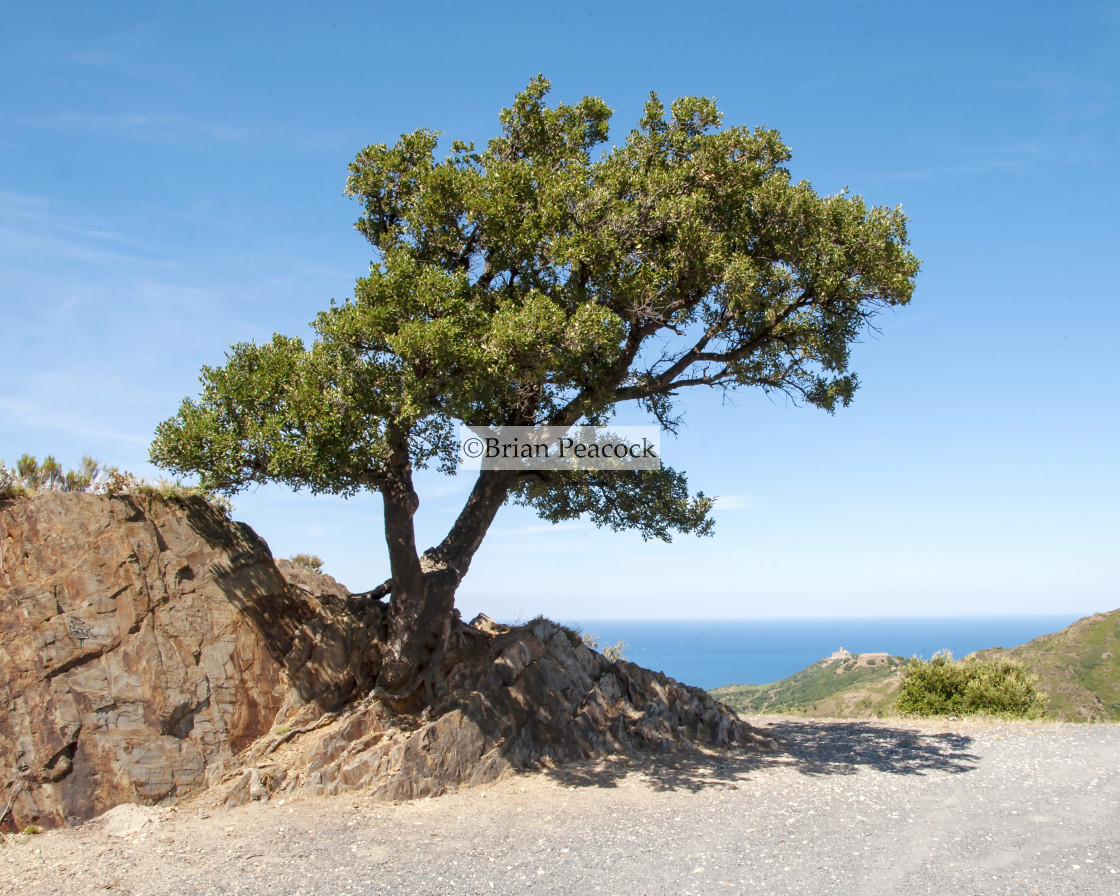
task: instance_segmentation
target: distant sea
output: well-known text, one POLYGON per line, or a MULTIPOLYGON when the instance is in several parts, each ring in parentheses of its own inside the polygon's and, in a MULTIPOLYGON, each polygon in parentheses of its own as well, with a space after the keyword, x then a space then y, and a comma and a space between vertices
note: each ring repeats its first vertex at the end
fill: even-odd
POLYGON ((570 625, 597 636, 601 648, 621 640, 626 641, 625 658, 685 683, 707 689, 729 684, 761 684, 780 680, 843 648, 853 653, 881 652, 904 657, 916 655, 927 659, 939 650, 949 649, 957 659, 982 648, 1016 646, 1043 634, 1059 631, 1081 617, 1077 615, 830 619, 762 619, 654 621, 596 620, 564 620, 570 625))

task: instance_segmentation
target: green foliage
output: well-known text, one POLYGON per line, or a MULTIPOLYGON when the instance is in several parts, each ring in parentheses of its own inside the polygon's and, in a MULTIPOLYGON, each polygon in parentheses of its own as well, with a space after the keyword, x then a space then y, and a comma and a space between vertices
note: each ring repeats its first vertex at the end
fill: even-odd
POLYGON ((0 460, 0 500, 6 500, 25 496, 30 493, 21 481, 16 470, 11 470, 0 460))
POLYGON ((61 485, 62 478, 62 469, 53 456, 48 455, 41 464, 37 463, 36 458, 25 453, 18 461, 16 468, 19 478, 30 490, 37 491, 50 490, 61 485))
POLYGON ((289 558, 290 562, 316 573, 322 573, 324 564, 323 560, 318 555, 303 553, 298 553, 289 558))
POLYGON ((202 369, 202 392, 156 429, 151 461, 226 494, 267 481, 347 496, 366 489, 381 492, 391 573, 390 635, 378 687, 403 698, 437 670, 454 593, 501 505, 513 498, 552 522, 579 517, 667 541, 676 533, 710 534, 712 502, 675 470, 566 472, 482 470, 446 538, 420 558, 416 547, 414 470, 430 466, 451 474, 458 468, 457 425, 567 427, 608 422, 620 408, 637 406, 673 432, 680 421, 677 398, 693 386, 729 391, 757 387, 829 411, 850 402, 858 381, 848 368, 850 348, 882 309, 908 304, 920 264, 907 248, 906 217, 899 209, 868 208, 858 195, 821 196, 786 170, 790 152, 773 129, 721 128, 721 117, 712 100, 689 96, 666 108, 652 93, 642 118, 622 143, 604 151, 611 111, 600 98, 547 107, 548 81, 537 76, 500 116, 501 130, 482 150, 458 140, 437 160, 438 134, 424 129, 363 149, 350 167, 347 190, 364 208, 356 226, 374 248, 374 262, 349 299, 318 314, 312 344, 278 334, 265 344, 235 344, 222 366, 202 369))
MULTIPOLYGON (((362 150, 350 167, 347 190, 364 208, 356 226, 375 248, 375 262, 349 299, 317 315, 313 344, 285 336, 232 346, 223 366, 202 369, 202 392, 157 428, 152 461, 179 473, 198 473, 205 488, 231 493, 265 480, 347 496, 366 489, 390 491, 416 468, 434 465, 449 473, 458 465, 455 425, 561 425, 604 422, 624 403, 637 404, 670 429, 678 425, 677 395, 695 385, 727 391, 753 386, 831 411, 850 402, 858 380, 848 369, 849 350, 879 310, 908 303, 920 262, 907 250, 906 217, 899 209, 869 208, 858 195, 819 196, 806 182, 793 182, 785 165, 791 155, 775 130, 726 127, 712 99, 680 98, 667 109, 652 93, 637 127, 605 152, 611 111, 600 98, 548 107, 549 82, 537 76, 500 116, 501 132, 482 149, 454 140, 446 157, 437 158, 438 134, 424 129, 362 150)), ((549 473, 513 477, 503 491, 553 521, 576 517, 666 540, 675 532, 710 533, 711 500, 689 493, 682 473, 663 470, 579 476, 549 473)))
POLYGON ((166 500, 180 503, 197 498, 205 501, 228 518, 232 514, 233 505, 229 498, 197 485, 189 485, 177 480, 158 479, 153 481, 145 480, 136 480, 137 484, 128 489, 130 493, 159 496, 166 500))
MULTIPOLYGON (((1041 636, 1016 648, 990 648, 973 654, 968 661, 1015 660, 1026 670, 1035 690, 1046 694, 1045 717, 1066 721, 1120 721, 1120 609, 1083 618, 1061 631, 1041 636)), ((895 711, 903 669, 893 657, 889 667, 862 670, 844 662, 842 674, 836 676, 818 663, 780 682, 766 685, 731 685, 714 690, 713 694, 740 712, 849 717, 890 714, 895 711)), ((958 707, 947 712, 961 714, 974 711, 958 707)), ((1000 687, 997 679, 996 696, 985 699, 998 703, 1000 687)), ((938 665, 948 667, 949 658, 937 659, 938 665)), ((944 677, 957 674, 948 670, 944 677)))
MULTIPOLYGON (((561 629, 567 638, 571 646, 575 647, 584 642, 584 636, 580 630, 566 625, 560 624, 561 629)), ((539 619, 544 619, 542 615, 539 619)))
POLYGON ((63 490, 68 491, 87 491, 94 488, 99 479, 107 475, 108 471, 102 469, 100 464, 90 457, 86 456, 82 458, 81 465, 78 470, 68 470, 64 477, 63 490))
POLYGON ((586 516, 615 531, 637 530, 645 541, 654 538, 670 543, 674 530, 710 536, 715 525, 709 514, 714 502, 701 492, 691 497, 684 475, 668 467, 656 470, 634 471, 601 470, 551 471, 549 475, 528 479, 511 490, 514 503, 534 508, 540 517, 554 523, 586 516))
POLYGON ((146 480, 113 467, 107 467, 86 455, 77 469, 64 470, 56 459, 49 455, 40 464, 34 456, 23 454, 17 462, 15 469, 9 469, 0 459, 0 499, 11 499, 30 496, 50 491, 115 495, 130 494, 151 496, 155 495, 171 501, 182 501, 195 497, 203 498, 228 516, 232 511, 232 504, 228 499, 203 488, 166 480, 146 480))
POLYGON ((859 699, 851 703, 867 702, 857 710, 870 716, 878 709, 878 691, 883 683, 890 681, 902 664, 901 658, 892 657, 870 660, 857 654, 843 660, 822 660, 780 681, 761 685, 729 685, 711 690, 712 694, 737 712, 751 714, 772 714, 845 715, 850 701, 839 699, 848 694, 859 694, 859 699))
POLYGON ((65 470, 53 456, 49 455, 40 463, 34 456, 24 454, 18 460, 14 470, 8 468, 0 460, 0 497, 17 497, 40 493, 46 491, 85 492, 104 493, 108 480, 117 472, 114 468, 106 468, 90 457, 83 457, 78 469, 65 470))
POLYGON ((616 644, 606 646, 601 648, 598 637, 592 633, 584 632, 579 628, 555 622, 542 615, 538 615, 525 624, 525 628, 531 628, 536 625, 543 622, 558 626, 573 647, 582 644, 590 649, 600 651, 606 659, 612 662, 617 662, 626 658, 624 652, 628 645, 620 639, 616 644))
POLYGON ((539 614, 523 624, 523 628, 530 629, 542 623, 558 626, 565 635, 570 644, 574 647, 584 642, 585 637, 582 633, 579 627, 575 627, 553 621, 542 614, 539 614))
POLYGON ((1083 618, 1061 631, 1039 637, 1027 643, 1007 650, 998 648, 980 652, 980 656, 995 656, 1017 660, 1039 676, 1039 685, 1049 696, 1047 715, 1067 721, 1120 721, 1120 609, 1083 618))
POLYGON ((620 640, 614 644, 601 647, 597 636, 587 632, 581 634, 581 642, 590 649, 600 651, 605 658, 612 662, 617 662, 625 659, 625 651, 629 646, 625 641, 620 640))
POLYGON ((904 667, 896 703, 899 712, 923 716, 984 714, 1020 718, 1037 718, 1044 715, 1047 697, 1036 690, 1037 676, 1028 673, 1022 663, 1002 657, 980 657, 972 655, 956 662, 948 651, 941 651, 927 661, 914 657, 904 667))
POLYGON ((601 651, 603 656, 608 660, 612 662, 618 662, 626 659, 625 652, 629 645, 621 639, 613 645, 604 646, 601 651))

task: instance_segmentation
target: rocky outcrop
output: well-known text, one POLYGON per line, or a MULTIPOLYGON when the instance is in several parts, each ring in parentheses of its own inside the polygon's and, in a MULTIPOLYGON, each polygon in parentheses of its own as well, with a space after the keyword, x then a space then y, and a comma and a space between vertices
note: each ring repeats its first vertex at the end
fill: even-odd
POLYGON ((457 619, 435 691, 420 715, 400 713, 370 695, 380 667, 388 606, 367 595, 353 595, 331 578, 273 558, 262 539, 198 498, 170 502, 155 496, 50 493, 0 504, 0 727, 0 821, 10 827, 80 822, 121 803, 164 803, 210 786, 215 797, 231 805, 301 787, 324 794, 360 788, 374 798, 400 799, 441 793, 452 787, 491 780, 507 770, 628 751, 662 753, 698 747, 767 746, 767 742, 706 693, 627 662, 609 660, 584 645, 575 633, 546 620, 511 628, 480 617, 467 626, 457 619))
POLYGON ((305 593, 321 599, 329 599, 344 600, 351 596, 347 588, 331 576, 285 558, 276 558, 274 564, 289 585, 299 589, 305 593))
POLYGON ((305 788, 320 794, 359 789, 376 799, 407 799, 436 795, 456 787, 492 780, 508 770, 631 752, 662 754, 704 747, 771 749, 771 744, 705 692, 624 661, 613 662, 585 646, 573 632, 545 619, 520 627, 506 627, 480 616, 469 625, 455 625, 452 648, 441 670, 442 692, 420 718, 397 715, 372 696, 315 719, 310 706, 292 716, 284 732, 264 738, 245 755, 246 765, 227 785, 225 803, 235 806, 251 799, 267 799, 270 793, 305 788))
POLYGON ((372 688, 379 671, 387 621, 387 605, 363 595, 352 595, 332 577, 281 559, 276 561, 277 568, 288 583, 290 592, 301 605, 311 608, 311 612, 302 619, 284 656, 286 679, 290 687, 281 715, 285 716, 299 707, 308 704, 321 712, 334 710, 353 699, 367 694, 372 688))
POLYGON ((0 774, 4 774, 2 806, 11 800, 7 823, 52 825, 84 819, 122 802, 152 803, 197 790, 270 727, 285 698, 283 661, 314 607, 290 591, 265 545, 248 527, 233 524, 199 498, 173 504, 156 497, 47 493, 0 506, 0 706, 0 774))

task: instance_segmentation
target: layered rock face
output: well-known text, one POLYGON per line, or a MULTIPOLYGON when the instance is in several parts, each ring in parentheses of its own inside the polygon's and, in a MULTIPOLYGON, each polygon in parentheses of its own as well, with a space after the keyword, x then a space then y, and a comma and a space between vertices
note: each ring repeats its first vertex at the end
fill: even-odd
POLYGON ((373 798, 413 798, 495 778, 506 770, 632 751, 663 753, 696 747, 769 747, 767 741, 706 693, 624 661, 613 662, 583 645, 574 633, 546 620, 511 628, 480 617, 467 626, 457 619, 435 691, 420 714, 397 712, 371 695, 381 661, 388 607, 379 601, 350 593, 335 580, 277 561, 257 535, 199 499, 171 502, 155 497, 49 493, 0 505, 0 813, 4 826, 75 824, 124 802, 165 803, 210 786, 216 800, 236 804, 298 787, 325 794, 360 788, 373 798))
POLYGON ((210 772, 223 769, 236 754, 269 729, 284 700, 283 663, 300 623, 314 612, 290 592, 264 543, 246 527, 234 525, 200 499, 171 504, 159 498, 48 493, 0 506, 0 774, 5 775, 0 809, 10 798, 9 825, 74 823, 122 802, 155 802, 200 788, 210 772))
POLYGON ((260 740, 245 756, 243 772, 227 787, 226 804, 234 805, 299 788, 330 794, 359 789, 378 799, 406 799, 438 795, 456 787, 493 780, 506 771, 622 753, 663 754, 703 747, 772 749, 772 744, 705 692, 625 661, 613 662, 582 644, 575 634, 546 619, 514 628, 480 617, 468 625, 454 625, 451 648, 441 670, 441 693, 420 717, 396 715, 376 698, 354 701, 338 711, 316 716, 309 705, 289 717, 289 731, 260 740))

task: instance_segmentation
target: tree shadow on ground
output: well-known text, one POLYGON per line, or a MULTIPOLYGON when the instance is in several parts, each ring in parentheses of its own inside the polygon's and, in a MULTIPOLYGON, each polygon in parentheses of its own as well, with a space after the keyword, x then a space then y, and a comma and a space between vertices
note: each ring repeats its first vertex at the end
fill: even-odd
POLYGON ((832 722, 790 719, 769 723, 765 731, 778 742, 780 753, 793 757, 798 771, 806 775, 851 774, 863 767, 890 774, 920 775, 935 772, 955 774, 974 770, 980 758, 968 750, 972 743, 972 737, 954 732, 924 732, 909 728, 855 721, 832 722))
POLYGON ((981 758, 969 750, 973 738, 953 732, 929 732, 868 722, 783 719, 772 721, 759 731, 774 740, 776 750, 769 752, 753 749, 671 754, 660 756, 639 755, 566 765, 550 770, 550 775, 567 787, 617 787, 620 780, 631 775, 658 791, 688 790, 693 792, 712 788, 735 789, 755 771, 782 766, 808 776, 853 775, 865 769, 881 773, 902 775, 959 774, 974 770, 981 758))

